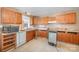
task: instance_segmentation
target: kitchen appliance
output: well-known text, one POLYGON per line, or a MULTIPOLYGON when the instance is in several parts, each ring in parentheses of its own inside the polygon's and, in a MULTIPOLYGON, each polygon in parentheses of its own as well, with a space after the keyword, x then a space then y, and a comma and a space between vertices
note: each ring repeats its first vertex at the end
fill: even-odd
POLYGON ((5 33, 9 33, 11 31, 10 26, 3 26, 2 28, 2 32, 5 33))
POLYGON ((14 26, 6 25, 8 26, 3 26, 2 28, 2 32, 5 33, 17 32, 19 31, 19 26, 14 26))
POLYGON ((11 26, 10 31, 13 32, 18 32, 19 30, 19 26, 11 26))
POLYGON ((57 32, 51 31, 49 31, 48 36, 48 43, 51 45, 56 46, 56 42, 57 32))
POLYGON ((26 32, 22 31, 21 32, 17 32, 16 37, 16 47, 18 47, 24 44, 25 42, 26 44, 26 32))

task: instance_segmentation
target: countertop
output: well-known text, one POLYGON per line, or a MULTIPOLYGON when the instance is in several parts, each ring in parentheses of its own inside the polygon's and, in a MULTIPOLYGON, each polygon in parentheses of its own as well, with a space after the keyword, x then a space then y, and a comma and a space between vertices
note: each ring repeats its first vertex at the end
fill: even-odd
POLYGON ((51 30, 49 29, 48 31, 60 32, 74 32, 79 33, 79 31, 77 30, 51 30))
POLYGON ((17 32, 13 32, 9 33, 2 33, 2 35, 6 35, 15 34, 17 32))

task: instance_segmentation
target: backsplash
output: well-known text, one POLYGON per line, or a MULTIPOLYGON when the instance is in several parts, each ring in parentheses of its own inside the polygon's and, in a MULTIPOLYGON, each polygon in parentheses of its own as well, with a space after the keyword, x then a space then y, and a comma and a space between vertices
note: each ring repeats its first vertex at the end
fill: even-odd
POLYGON ((49 24, 49 26, 48 24, 49 28, 55 29, 55 30, 59 29, 60 30, 79 30, 79 25, 77 24, 49 24))

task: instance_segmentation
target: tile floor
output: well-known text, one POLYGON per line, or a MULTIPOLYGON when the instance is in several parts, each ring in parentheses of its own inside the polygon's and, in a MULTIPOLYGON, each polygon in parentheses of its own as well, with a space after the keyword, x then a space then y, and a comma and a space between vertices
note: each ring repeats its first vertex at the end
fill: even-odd
MULTIPOLYGON (((48 42, 49 41, 45 38, 37 38, 39 39, 34 39, 23 45, 9 52, 64 52, 71 51, 63 48, 62 47, 60 43, 58 43, 57 47, 49 45, 48 42)), ((65 44, 64 43, 64 45, 65 45, 65 44)))

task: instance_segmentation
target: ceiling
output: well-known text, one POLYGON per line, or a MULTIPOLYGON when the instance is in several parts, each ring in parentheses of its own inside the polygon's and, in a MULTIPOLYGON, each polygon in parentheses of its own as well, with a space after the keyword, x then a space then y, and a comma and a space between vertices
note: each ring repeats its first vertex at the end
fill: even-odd
POLYGON ((48 16, 53 15, 53 14, 62 12, 72 10, 79 10, 79 8, 77 7, 13 7, 16 9, 20 11, 25 13, 26 12, 27 12, 34 16, 48 16))

